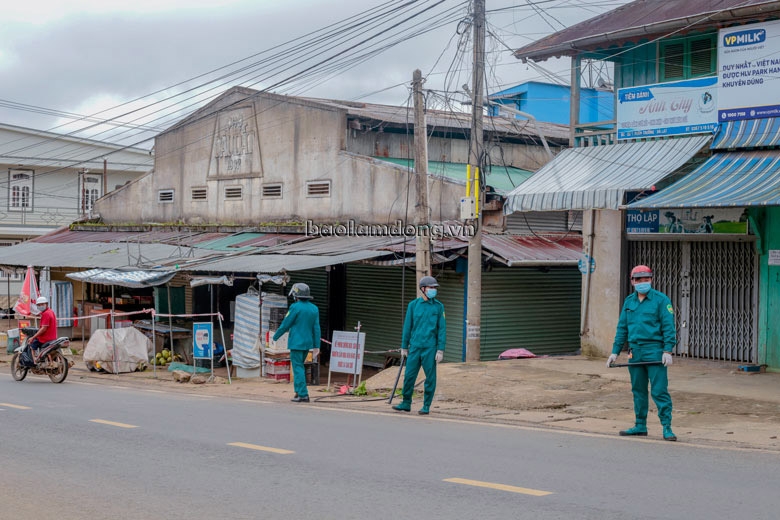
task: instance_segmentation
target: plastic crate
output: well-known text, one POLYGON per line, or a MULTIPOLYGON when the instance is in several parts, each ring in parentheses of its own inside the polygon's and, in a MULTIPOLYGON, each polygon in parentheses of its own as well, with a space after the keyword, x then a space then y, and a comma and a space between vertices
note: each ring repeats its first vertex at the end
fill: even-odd
POLYGON ((287 375, 289 380, 289 376, 291 368, 289 360, 278 360, 266 359, 266 368, 265 373, 270 376, 275 375, 287 375))
POLYGON ((266 376, 264 377, 274 380, 284 380, 289 381, 290 379, 290 374, 288 373, 286 374, 266 374, 266 376))

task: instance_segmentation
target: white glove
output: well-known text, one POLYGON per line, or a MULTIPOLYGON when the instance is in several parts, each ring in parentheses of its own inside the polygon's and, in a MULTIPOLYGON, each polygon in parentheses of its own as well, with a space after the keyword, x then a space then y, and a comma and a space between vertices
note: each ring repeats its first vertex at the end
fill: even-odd
POLYGON ((408 349, 401 348, 401 356, 402 358, 406 358, 408 355, 408 349))
POLYGON ((444 355, 443 350, 437 350, 435 357, 435 359, 436 363, 440 363, 443 359, 444 355))
POLYGON ((617 354, 611 354, 608 359, 607 362, 606 366, 609 368, 611 364, 613 364, 617 359, 617 354))
POLYGON ((315 348, 311 350, 312 354, 312 359, 313 361, 318 359, 320 353, 320 349, 319 348, 315 348))
POLYGON ((662 362, 664 366, 671 366, 673 363, 673 359, 671 354, 666 352, 664 352, 662 356, 662 362))

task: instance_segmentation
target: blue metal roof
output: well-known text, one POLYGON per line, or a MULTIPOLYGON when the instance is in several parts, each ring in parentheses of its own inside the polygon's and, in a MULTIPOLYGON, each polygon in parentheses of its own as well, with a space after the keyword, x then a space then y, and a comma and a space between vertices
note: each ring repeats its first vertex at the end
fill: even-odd
POLYGON ((741 120, 721 123, 720 128, 711 146, 712 149, 726 149, 780 146, 780 118, 767 118, 763 119, 741 120))
POLYGON ((509 193, 504 208, 506 214, 521 211, 550 211, 604 209, 617 209, 623 205, 625 191, 652 191, 657 183, 676 171, 698 153, 709 142, 710 135, 652 141, 627 142, 611 145, 566 149, 527 180, 509 193))
POLYGON ((662 191, 627 206, 631 209, 719 207, 780 206, 780 151, 754 151, 752 152, 736 152, 715 154, 697 169, 662 191))

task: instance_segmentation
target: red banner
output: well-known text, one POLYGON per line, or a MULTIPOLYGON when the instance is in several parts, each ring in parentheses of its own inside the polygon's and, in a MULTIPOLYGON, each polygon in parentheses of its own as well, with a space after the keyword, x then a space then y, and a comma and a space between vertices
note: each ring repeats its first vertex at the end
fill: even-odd
POLYGON ((33 304, 39 295, 34 270, 32 266, 28 266, 23 285, 18 299, 13 308, 16 313, 26 316, 28 316, 38 313, 37 307, 33 304))

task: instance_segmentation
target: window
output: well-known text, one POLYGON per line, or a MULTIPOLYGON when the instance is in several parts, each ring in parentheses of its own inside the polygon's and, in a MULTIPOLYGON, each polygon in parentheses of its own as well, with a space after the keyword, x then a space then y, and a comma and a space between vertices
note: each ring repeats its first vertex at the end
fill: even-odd
POLYGON ((102 196, 102 175, 90 175, 82 172, 80 175, 80 196, 79 207, 82 214, 88 214, 93 210, 95 201, 102 196))
POLYGON ((191 200, 196 201, 203 201, 207 200, 208 191, 207 187, 193 187, 191 190, 191 200))
POLYGON ((241 200, 242 198, 243 191, 241 186, 225 186, 224 196, 225 200, 241 200))
POLYGON ((158 190, 158 203, 174 203, 174 191, 175 190, 171 189, 158 190))
POLYGON ((280 183, 278 184, 266 184, 262 186, 262 198, 282 198, 282 184, 280 183))
POLYGON ((32 199, 33 189, 33 170, 9 170, 9 185, 8 207, 9 211, 19 211, 21 212, 32 211, 33 207, 32 199))
POLYGON ((307 191, 307 197, 330 197, 330 181, 311 181, 306 183, 307 191))
POLYGON ((716 71, 717 50, 716 45, 716 34, 707 35, 661 42, 659 62, 660 68, 660 78, 661 82, 681 80, 704 76, 714 75, 716 71))

